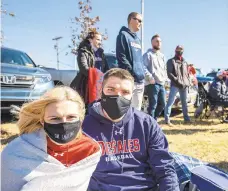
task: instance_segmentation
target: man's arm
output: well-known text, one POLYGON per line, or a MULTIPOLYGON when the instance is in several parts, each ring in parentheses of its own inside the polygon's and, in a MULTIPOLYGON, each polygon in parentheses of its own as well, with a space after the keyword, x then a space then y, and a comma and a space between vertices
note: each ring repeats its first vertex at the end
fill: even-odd
POLYGON ((152 125, 152 130, 153 130, 150 137, 148 149, 149 157, 149 162, 154 174, 156 181, 159 185, 159 190, 162 191, 179 191, 179 185, 177 175, 174 166, 173 167, 174 160, 168 151, 168 143, 166 138, 160 127, 158 126, 157 122, 154 121, 152 125))
POLYGON ((178 77, 174 76, 173 71, 174 67, 172 58, 171 60, 170 58, 167 63, 167 72, 168 78, 172 81, 178 86, 181 88, 183 87, 183 84, 180 84, 180 83, 177 78, 178 77))
POLYGON ((173 74, 173 63, 172 59, 169 59, 167 62, 167 72, 168 78, 176 83, 178 82, 177 76, 176 78, 173 74))
POLYGON ((126 38, 124 34, 120 34, 117 36, 116 49, 116 54, 118 62, 120 68, 125 69, 131 72, 132 74, 132 66, 129 61, 126 54, 128 53, 128 48, 129 50, 128 44, 126 38))
MULTIPOLYGON (((150 54, 146 53, 143 55, 144 73, 145 71, 145 79, 150 82, 150 81, 154 80, 152 73, 149 73, 151 72, 147 69, 149 69, 149 65, 153 66, 152 65, 152 60, 149 55, 150 54)), ((152 69, 153 71, 153 68, 152 69)))
POLYGON ((166 81, 165 79, 166 82, 168 80, 167 69, 167 63, 166 65, 167 61, 167 60, 165 56, 163 58, 164 65, 166 66, 164 66, 165 70, 165 77, 166 81))

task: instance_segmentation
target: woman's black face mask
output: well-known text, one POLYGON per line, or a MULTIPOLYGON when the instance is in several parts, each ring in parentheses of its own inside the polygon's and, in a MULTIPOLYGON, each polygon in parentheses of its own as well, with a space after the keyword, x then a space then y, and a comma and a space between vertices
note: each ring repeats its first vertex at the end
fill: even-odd
POLYGON ((44 122, 44 130, 51 139, 55 142, 60 144, 64 144, 69 142, 76 138, 77 135, 81 127, 81 121, 77 121, 75 122, 68 122, 64 123, 52 124, 44 122))

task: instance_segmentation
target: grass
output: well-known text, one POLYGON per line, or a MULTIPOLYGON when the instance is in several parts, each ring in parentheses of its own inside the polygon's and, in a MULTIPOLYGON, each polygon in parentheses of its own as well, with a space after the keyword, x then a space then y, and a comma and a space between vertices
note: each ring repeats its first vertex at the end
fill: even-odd
MULTIPOLYGON (((213 119, 198 121, 194 121, 194 118, 192 124, 184 124, 183 121, 182 115, 181 113, 170 119, 174 123, 174 127, 170 127, 164 124, 164 120, 158 120, 169 142, 169 146, 171 151, 194 157, 199 159, 203 161, 211 163, 227 172, 228 172, 228 124, 222 124, 219 120, 213 119)), ((193 117, 193 112, 190 112, 190 116, 193 117)))
MULTIPOLYGON (((222 124, 216 119, 212 120, 212 119, 193 122, 192 124, 183 124, 183 120, 182 113, 179 112, 174 116, 171 119, 175 127, 170 127, 164 124, 164 120, 159 118, 159 123, 169 142, 170 150, 171 151, 194 157, 209 163, 213 164, 227 172, 228 172, 228 124, 222 124)), ((9 142, 16 137, 18 133, 18 129, 14 123, 6 123, 1 125, 2 130, 1 139, 1 150, 9 142)), ((190 115, 192 118, 193 114, 193 110, 191 110, 190 115)))

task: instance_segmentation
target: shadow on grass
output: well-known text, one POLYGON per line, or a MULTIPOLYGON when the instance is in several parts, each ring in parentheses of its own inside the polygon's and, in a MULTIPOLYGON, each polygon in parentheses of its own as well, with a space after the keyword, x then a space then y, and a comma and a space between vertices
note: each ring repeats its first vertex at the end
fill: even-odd
POLYGON ((1 139, 1 144, 3 145, 7 144, 19 136, 17 135, 12 135, 6 138, 1 139))
MULTIPOLYGON (((175 124, 177 127, 178 125, 185 126, 205 126, 216 125, 223 124, 219 121, 203 120, 199 120, 191 119, 191 123, 185 123, 183 117, 179 117, 183 120, 175 120, 175 118, 171 119, 173 118, 170 118, 171 122, 174 126, 175 128, 175 124)), ((164 119, 160 121, 159 120, 159 124, 165 124, 165 120, 164 119)))
POLYGON ((222 161, 218 162, 210 163, 210 164, 215 166, 219 168, 220 169, 221 169, 227 173, 228 173, 228 161, 222 161))
POLYGON ((8 123, 16 122, 18 120, 14 117, 15 116, 9 113, 2 113, 1 116, 1 124, 8 123))
POLYGON ((164 134, 169 135, 180 135, 178 134, 190 135, 201 132, 206 132, 211 131, 212 135, 214 133, 228 133, 228 129, 226 130, 222 130, 206 129, 194 129, 188 128, 190 129, 182 129, 184 130, 178 129, 172 129, 166 130, 168 129, 163 129, 164 134))

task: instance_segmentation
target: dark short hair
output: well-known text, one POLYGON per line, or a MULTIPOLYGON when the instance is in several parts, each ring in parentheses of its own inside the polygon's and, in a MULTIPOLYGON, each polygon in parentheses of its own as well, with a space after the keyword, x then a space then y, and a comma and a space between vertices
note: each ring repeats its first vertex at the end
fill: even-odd
POLYGON ((135 12, 131 12, 128 16, 127 20, 129 25, 129 22, 130 24, 131 19, 136 17, 137 15, 141 15, 139 13, 135 12))
POLYGON ((134 79, 132 75, 126 70, 119 68, 113 68, 109 70, 104 74, 102 85, 103 88, 107 80, 111 77, 115 77, 119 78, 123 80, 128 80, 132 82, 133 85, 134 83, 134 79))
POLYGON ((158 37, 160 37, 160 35, 158 34, 154 34, 156 35, 152 36, 151 41, 158 37))
POLYGON ((182 49, 184 52, 184 47, 181 45, 177 45, 175 50, 180 49, 182 49))

